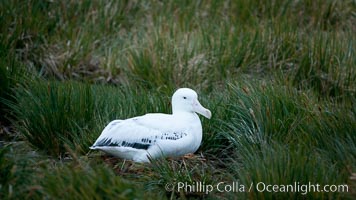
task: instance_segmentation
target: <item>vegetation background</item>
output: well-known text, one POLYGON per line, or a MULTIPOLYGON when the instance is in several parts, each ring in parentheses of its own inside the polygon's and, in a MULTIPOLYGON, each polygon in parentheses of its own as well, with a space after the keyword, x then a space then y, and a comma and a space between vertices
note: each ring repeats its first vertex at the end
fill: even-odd
POLYGON ((0 6, 0 199, 219 199, 354 199, 356 195, 356 61, 355 55, 356 23, 356 2, 352 0, 243 0, 221 1, 216 0, 190 1, 87 0, 40 1, 3 0, 0 6), (202 104, 211 109, 213 116, 211 120, 202 119, 204 134, 201 146, 193 159, 161 159, 148 164, 139 164, 110 157, 98 152, 89 151, 89 147, 110 120, 128 118, 150 112, 170 112, 170 97, 178 87, 190 87, 198 91, 202 104), (348 184, 348 192, 290 192, 282 193, 260 192, 255 189, 249 192, 211 193, 178 191, 174 186, 172 191, 166 191, 165 184, 178 182, 214 184, 222 181, 228 183, 237 181, 242 185, 261 182, 280 185, 292 183, 329 185, 348 184))

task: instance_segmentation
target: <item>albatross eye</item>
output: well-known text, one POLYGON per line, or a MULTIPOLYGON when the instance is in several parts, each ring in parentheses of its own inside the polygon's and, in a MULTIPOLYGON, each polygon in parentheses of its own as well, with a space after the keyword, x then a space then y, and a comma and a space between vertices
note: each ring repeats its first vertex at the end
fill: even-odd
POLYGON ((187 99, 188 98, 184 96, 183 99, 187 99))

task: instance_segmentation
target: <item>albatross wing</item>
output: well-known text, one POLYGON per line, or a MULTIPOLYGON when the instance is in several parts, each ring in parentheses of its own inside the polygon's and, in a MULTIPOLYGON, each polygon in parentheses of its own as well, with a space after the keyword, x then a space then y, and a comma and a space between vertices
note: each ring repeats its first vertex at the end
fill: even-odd
POLYGON ((116 156, 137 161, 148 161, 147 156, 155 157, 160 156, 160 154, 175 156, 175 154, 180 155, 190 150, 189 148, 182 151, 179 147, 179 144, 189 142, 189 136, 186 130, 178 127, 180 125, 174 122, 172 115, 162 114, 146 114, 146 115, 125 120, 115 120, 109 123, 105 128, 102 133, 91 148, 92 149, 99 149, 116 156))

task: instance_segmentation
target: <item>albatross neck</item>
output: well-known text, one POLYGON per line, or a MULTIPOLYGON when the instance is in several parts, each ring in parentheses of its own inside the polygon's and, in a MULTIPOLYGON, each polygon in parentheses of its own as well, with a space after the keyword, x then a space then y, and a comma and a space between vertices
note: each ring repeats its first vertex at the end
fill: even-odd
POLYGON ((173 116, 185 116, 191 118, 191 117, 195 118, 199 116, 194 112, 192 110, 191 112, 182 110, 173 110, 172 113, 173 116))

